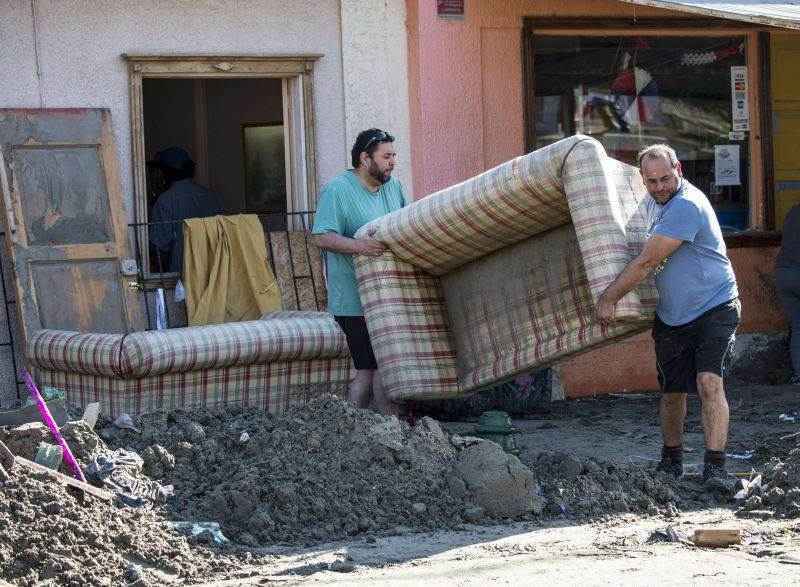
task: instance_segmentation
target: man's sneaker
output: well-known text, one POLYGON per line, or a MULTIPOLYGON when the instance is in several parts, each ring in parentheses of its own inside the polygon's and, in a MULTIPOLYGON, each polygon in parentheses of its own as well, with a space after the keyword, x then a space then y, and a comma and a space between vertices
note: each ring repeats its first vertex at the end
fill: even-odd
POLYGON ((680 479, 683 475, 683 466, 682 462, 678 462, 671 459, 662 458, 655 470, 661 472, 668 474, 676 479, 680 479))
POLYGON ((737 482, 737 478, 728 473, 724 465, 709 463, 705 463, 702 476, 704 486, 709 490, 727 494, 733 492, 737 482))

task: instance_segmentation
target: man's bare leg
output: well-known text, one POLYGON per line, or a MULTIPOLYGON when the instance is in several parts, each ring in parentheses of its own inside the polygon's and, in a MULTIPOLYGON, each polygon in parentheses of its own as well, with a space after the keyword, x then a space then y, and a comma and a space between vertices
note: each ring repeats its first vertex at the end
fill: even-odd
POLYGON ((356 375, 350 383, 348 390, 348 401, 358 408, 364 408, 368 407, 370 399, 374 376, 377 371, 370 369, 361 369, 356 371, 356 375))
POLYGON ((686 415, 686 409, 687 393, 662 393, 660 404, 660 414, 663 442, 664 446, 675 447, 682 445, 684 423, 686 415))
POLYGON ((382 414, 400 416, 402 412, 401 406, 390 399, 387 394, 384 393, 384 389, 381 380, 380 375, 376 372, 375 377, 374 375, 372 390, 375 409, 382 414))
POLYGON ((702 405, 702 416, 706 449, 712 451, 724 451, 726 447, 729 427, 729 408, 725 394, 722 378, 714 373, 702 372, 697 375, 697 386, 702 405))

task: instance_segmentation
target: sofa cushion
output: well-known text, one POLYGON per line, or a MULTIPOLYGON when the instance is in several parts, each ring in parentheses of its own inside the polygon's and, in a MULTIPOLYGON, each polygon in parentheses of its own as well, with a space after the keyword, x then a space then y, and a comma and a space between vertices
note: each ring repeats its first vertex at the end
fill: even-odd
POLYGON ((331 315, 318 312, 280 312, 266 315, 260 320, 157 331, 131 333, 126 337, 123 347, 122 365, 126 373, 140 377, 170 372, 180 372, 233 365, 283 360, 296 360, 348 356, 346 339, 331 315))
POLYGON ((341 357, 348 357, 347 341, 331 315, 320 312, 289 311, 267 314, 261 320, 155 331, 137 332, 124 335, 112 334, 82 334, 71 332, 44 330, 36 332, 28 347, 28 357, 38 367, 51 370, 129 377, 143 377, 172 372, 183 372, 242 364, 341 357))
POLYGON ((68 370, 83 374, 115 376, 121 374, 120 356, 124 335, 118 334, 82 333, 45 329, 36 331, 29 340, 27 345, 26 356, 35 366, 52 371, 64 371, 68 370))

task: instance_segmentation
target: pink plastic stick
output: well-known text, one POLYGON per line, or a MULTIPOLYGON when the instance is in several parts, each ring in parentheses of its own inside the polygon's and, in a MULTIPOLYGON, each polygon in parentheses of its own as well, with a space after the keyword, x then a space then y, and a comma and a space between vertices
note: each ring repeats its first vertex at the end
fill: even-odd
POLYGON ((87 482, 79 465, 63 437, 47 406, 30 374, 26 369, 21 369, 21 375, 32 398, 37 405, 40 414, 43 421, 49 429, 54 438, 63 451, 64 458, 74 477, 80 481, 87 482))

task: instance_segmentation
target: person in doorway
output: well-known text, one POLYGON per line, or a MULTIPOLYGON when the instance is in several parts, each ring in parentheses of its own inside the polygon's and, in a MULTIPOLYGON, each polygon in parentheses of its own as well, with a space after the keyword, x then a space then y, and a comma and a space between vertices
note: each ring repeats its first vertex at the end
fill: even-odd
POLYGON ((355 233, 365 224, 403 207, 406 199, 403 186, 392 174, 396 161, 393 136, 379 129, 374 128, 359 132, 351 151, 352 169, 343 172, 331 180, 322 190, 312 232, 316 243, 325 253, 328 291, 328 308, 345 333, 356 370, 356 374, 349 387, 348 398, 357 407, 368 407, 372 400, 377 409, 385 413, 397 412, 397 408, 382 393, 377 370, 377 364, 371 343, 358 290, 353 260, 353 255, 379 256, 387 249, 382 243, 370 237, 354 238, 355 233))
POLYGON ((706 196, 683 177, 682 168, 674 150, 666 145, 653 145, 640 151, 638 160, 644 183, 652 199, 649 203, 652 221, 648 239, 642 251, 603 293, 597 302, 596 315, 601 324, 609 324, 614 320, 615 304, 653 271, 659 296, 653 333, 659 380, 662 392, 660 411, 663 440, 662 457, 657 469, 679 478, 683 474, 682 447, 687 393, 698 393, 702 404, 702 418, 706 445, 703 479, 707 484, 727 487, 729 480, 725 467, 725 453, 729 424, 729 411, 723 383, 724 370, 733 347, 741 313, 737 284, 715 212, 706 196))
POLYGON ((223 213, 222 199, 219 195, 194 182, 195 163, 184 149, 177 147, 171 147, 157 153, 154 159, 147 164, 161 170, 167 189, 160 194, 150 214, 150 241, 158 250, 160 257, 167 260, 166 267, 163 263, 159 270, 181 273, 183 265, 183 220, 190 218, 200 218, 214 216, 223 213))
POLYGON ((783 224, 782 240, 781 247, 776 260, 775 273, 775 279, 778 294, 790 325, 790 352, 793 374, 790 381, 791 385, 800 385, 800 204, 796 204, 788 213, 783 224))

